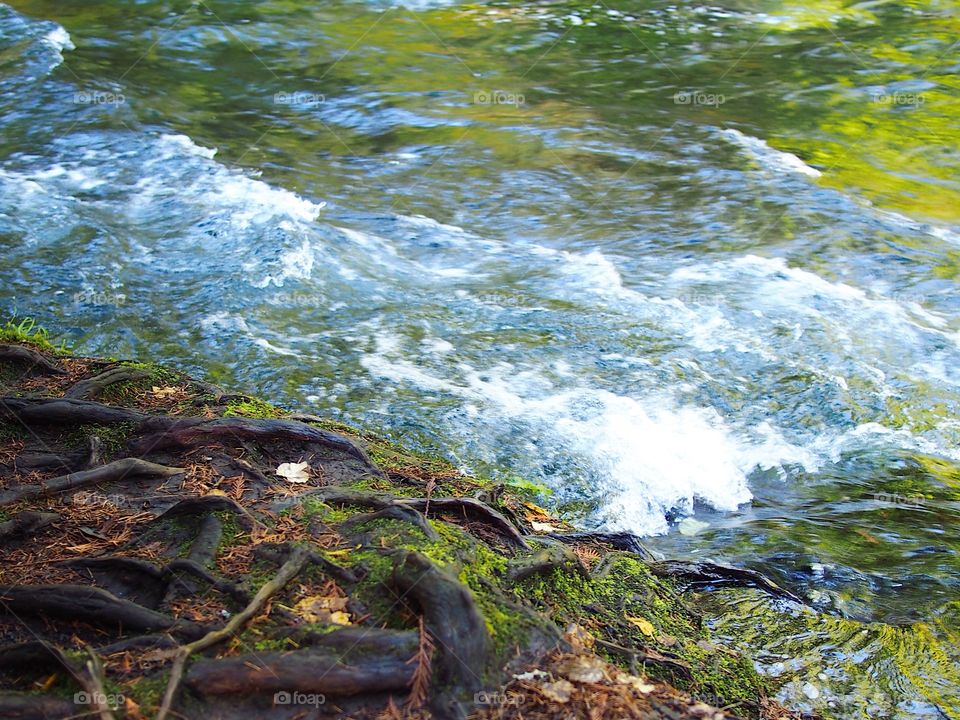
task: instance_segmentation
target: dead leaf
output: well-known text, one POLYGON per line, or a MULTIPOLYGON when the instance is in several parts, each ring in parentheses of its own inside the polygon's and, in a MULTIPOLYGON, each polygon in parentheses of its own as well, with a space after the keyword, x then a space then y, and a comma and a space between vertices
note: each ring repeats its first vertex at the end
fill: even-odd
POLYGON ((559 529, 557 527, 549 523, 538 522, 536 521, 531 521, 531 526, 534 532, 550 533, 555 532, 559 529))
POLYGON ((879 544, 880 542, 877 538, 873 536, 865 530, 859 528, 855 528, 854 531, 865 539, 869 542, 873 544, 879 544))
POLYGON ((299 601, 293 609, 299 615, 308 622, 344 625, 351 625, 350 614, 346 612, 347 598, 332 596, 309 596, 299 601))
POLYGON ((578 649, 582 648, 589 649, 593 647, 595 643, 595 638, 590 632, 581 626, 575 623, 571 623, 565 630, 564 635, 565 639, 570 643, 573 648, 578 649))
POLYGON ((276 471, 277 475, 287 480, 288 482, 300 484, 305 483, 309 480, 309 473, 310 465, 306 462, 300 462, 298 463, 283 463, 279 465, 276 471))
POLYGON ((571 695, 574 690, 574 686, 568 681, 564 679, 559 680, 538 686, 537 690, 548 699, 561 704, 567 703, 570 699, 571 695))
POLYGON ((167 397, 174 395, 178 393, 178 388, 170 387, 164 387, 152 386, 152 394, 156 397, 160 398, 167 397))
POLYGON ((644 635, 653 638, 656 633, 654 626, 651 622, 642 617, 635 617, 627 616, 626 619, 632 624, 639 628, 644 635))
POLYGON ((566 659, 557 664, 556 671, 571 681, 582 683, 597 683, 606 678, 605 668, 607 664, 597 656, 575 656, 566 659))
POLYGON ((647 684, 642 678, 620 671, 616 676, 616 680, 619 684, 628 685, 637 691, 643 694, 648 694, 655 689, 655 685, 647 684))

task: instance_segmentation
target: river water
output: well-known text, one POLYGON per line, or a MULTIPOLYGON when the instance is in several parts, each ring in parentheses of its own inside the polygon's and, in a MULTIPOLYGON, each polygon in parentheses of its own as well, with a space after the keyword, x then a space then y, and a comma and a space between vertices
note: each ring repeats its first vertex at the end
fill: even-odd
MULTIPOLYGON (((955 2, 736 1, 697 6, 646 0, 614 2, 369 2, 49 0, 0 3, 0 302, 76 343, 78 351, 173 361, 224 384, 365 427, 452 459, 472 472, 542 484, 552 506, 580 525, 645 533, 655 550, 677 557, 706 557, 758 568, 806 596, 823 621, 846 623, 844 644, 800 627, 782 628, 782 655, 762 660, 788 701, 838 717, 959 717, 956 605, 960 592, 960 150, 960 18, 955 2), (850 638, 871 633, 907 633, 899 641, 850 644, 850 638)), ((744 616, 732 599, 723 628, 744 616)))

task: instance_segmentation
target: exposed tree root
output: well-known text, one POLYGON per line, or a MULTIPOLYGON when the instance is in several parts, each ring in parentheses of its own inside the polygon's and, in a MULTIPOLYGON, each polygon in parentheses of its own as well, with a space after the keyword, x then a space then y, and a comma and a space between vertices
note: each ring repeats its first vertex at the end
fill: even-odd
POLYGON ((207 583, 216 590, 232 597, 239 602, 246 603, 250 601, 249 594, 239 586, 234 583, 218 578, 194 561, 190 559, 178 559, 170 562, 164 569, 164 577, 169 577, 180 573, 189 574, 207 583))
POLYGON ((501 513, 477 499, 468 497, 442 497, 429 499, 405 498, 398 498, 399 503, 430 513, 438 512, 460 513, 466 518, 486 523, 492 527, 511 544, 522 549, 531 549, 518 529, 501 513))
POLYGON ((171 636, 167 634, 155 634, 151 635, 143 635, 122 640, 96 648, 97 654, 102 657, 107 657, 113 654, 137 650, 167 650, 179 647, 179 643, 171 636))
POLYGON ((155 610, 160 606, 169 582, 161 570, 145 560, 134 558, 115 556, 97 558, 84 558, 68 561, 62 564, 83 572, 91 578, 97 586, 121 598, 155 610))
POLYGON ((150 373, 144 370, 127 366, 121 366, 107 371, 92 378, 80 381, 67 390, 64 394, 65 398, 87 400, 100 396, 108 387, 124 382, 129 382, 143 380, 151 377, 150 373))
POLYGON ((27 536, 60 519, 60 515, 55 513, 49 513, 26 511, 15 515, 8 520, 0 523, 0 539, 17 536, 27 536))
POLYGON ((126 422, 141 423, 150 416, 137 411, 83 400, 54 398, 47 399, 4 397, 0 399, 0 414, 12 415, 28 425, 49 424, 95 424, 108 425, 126 422))
MULTIPOLYGON (((334 563, 319 553, 311 551, 307 554, 309 563, 317 565, 323 569, 327 574, 335 579, 348 584, 359 582, 357 576, 350 570, 334 563)), ((277 563, 282 563, 287 560, 291 551, 288 545, 274 545, 266 543, 256 545, 253 552, 258 558, 268 559, 277 563)))
POLYGON ((288 637, 300 647, 320 648, 348 658, 352 655, 362 656, 371 654, 396 656, 407 660, 418 651, 419 637, 417 631, 383 629, 355 626, 342 626, 323 632, 319 632, 298 627, 280 628, 273 636, 280 638, 288 637))
POLYGON ((200 566, 208 566, 213 563, 223 534, 223 527, 219 518, 213 514, 208 514, 201 521, 198 533, 191 546, 187 558, 200 566))
POLYGON ((412 524, 423 532, 428 540, 434 541, 439 539, 439 534, 430 524, 422 513, 411 507, 398 503, 383 508, 375 512, 357 515, 346 520, 340 524, 340 531, 348 530, 353 527, 373 520, 385 518, 408 522, 412 524))
POLYGON ((21 616, 55 617, 66 620, 80 620, 94 625, 116 629, 152 632, 161 630, 188 637, 197 637, 206 631, 200 624, 170 617, 129 601, 123 600, 100 588, 81 585, 34 585, 30 586, 0 586, 0 612, 21 616))
POLYGON ((322 445, 344 453, 361 462, 372 475, 382 477, 382 473, 361 448, 346 437, 299 422, 286 420, 253 419, 232 417, 214 419, 154 417, 145 422, 142 429, 149 434, 138 441, 134 447, 134 452, 174 447, 185 448, 213 442, 252 440, 267 441, 285 440, 322 445))
POLYGON ((77 717, 78 706, 72 701, 45 695, 30 695, 15 693, 9 694, 0 692, 0 716, 6 720, 60 720, 67 718, 77 717))
POLYGON ((231 498, 221 495, 208 495, 188 498, 180 501, 155 518, 153 522, 163 521, 179 517, 205 515, 218 511, 227 511, 235 513, 247 530, 257 527, 263 527, 262 523, 245 508, 231 498))
POLYGON ((693 678, 689 665, 678 659, 668 657, 652 649, 629 648, 615 643, 595 638, 595 643, 611 652, 627 659, 633 673, 638 671, 637 663, 643 664, 647 663, 665 666, 688 680, 692 680, 693 678))
POLYGON ((560 569, 577 573, 587 580, 590 576, 589 571, 580 558, 567 547, 557 542, 553 542, 530 557, 511 563, 506 574, 507 579, 515 583, 537 574, 547 573, 555 569, 560 569))
POLYGON ((338 696, 345 696, 406 690, 411 685, 414 667, 407 659, 374 655, 348 663, 343 663, 334 655, 307 650, 289 653, 267 652, 213 660, 202 660, 194 664, 187 675, 185 684, 200 695, 227 695, 292 691, 338 696))
POLYGON ((282 589, 295 577, 300 573, 309 561, 310 553, 306 547, 298 546, 291 552, 289 557, 273 578, 262 586, 247 606, 240 612, 233 616, 223 628, 211 631, 202 637, 177 649, 168 683, 156 720, 164 720, 170 711, 172 703, 182 678, 186 661, 193 653, 201 651, 233 636, 253 618, 257 616, 270 598, 282 589))
POLYGON ((579 544, 583 543, 594 542, 609 546, 614 549, 634 553, 646 560, 652 561, 658 558, 643 544, 638 536, 628 532, 576 532, 574 533, 552 533, 548 536, 565 543, 579 544))
POLYGON ((791 592, 782 588, 771 580, 760 573, 752 570, 703 561, 657 561, 649 564, 650 570, 657 576, 678 579, 692 586, 745 586, 760 589, 775 597, 786 599, 802 604, 806 604, 804 600, 791 592))
POLYGON ((53 363, 46 357, 40 353, 24 346, 1 344, 0 349, 0 361, 11 361, 29 365, 28 373, 37 374, 46 374, 65 375, 66 371, 53 363))
POLYGON ((62 476, 31 485, 0 492, 0 506, 5 506, 25 500, 69 491, 93 484, 122 480, 127 477, 142 476, 154 476, 167 477, 183 473, 185 469, 163 466, 136 458, 125 458, 99 467, 62 476))
POLYGON ((476 605, 471 591, 456 578, 437 566, 422 554, 415 552, 398 552, 393 572, 393 582, 402 593, 401 599, 416 600, 422 612, 426 629, 437 645, 439 660, 434 676, 440 688, 434 697, 435 711, 442 717, 465 717, 464 695, 471 695, 481 689, 484 675, 488 669, 491 658, 492 645, 485 621, 476 605))

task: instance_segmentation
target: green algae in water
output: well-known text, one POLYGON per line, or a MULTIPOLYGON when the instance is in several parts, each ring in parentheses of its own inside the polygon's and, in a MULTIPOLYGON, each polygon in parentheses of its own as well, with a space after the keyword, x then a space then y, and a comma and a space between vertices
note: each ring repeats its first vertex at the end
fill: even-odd
POLYGON ((881 623, 866 623, 819 613, 807 607, 787 608, 754 590, 728 590, 701 596, 712 618, 709 624, 715 637, 752 656, 777 690, 779 699, 790 707, 819 713, 828 718, 868 718, 890 720, 960 718, 960 602, 949 603, 939 610, 931 621, 898 626, 881 623))

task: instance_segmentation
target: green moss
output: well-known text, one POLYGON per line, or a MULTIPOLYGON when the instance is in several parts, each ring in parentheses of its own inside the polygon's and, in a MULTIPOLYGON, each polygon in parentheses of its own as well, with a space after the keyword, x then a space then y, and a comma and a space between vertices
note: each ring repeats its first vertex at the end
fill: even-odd
MULTIPOLYGON (((689 667, 692 678, 668 664, 648 664, 646 672, 697 695, 716 698, 719 704, 752 706, 766 691, 764 682, 748 661, 707 641, 708 633, 700 626, 696 616, 668 583, 652 575, 642 561, 631 555, 616 553, 608 569, 598 577, 587 579, 560 569, 527 580, 515 589, 516 598, 528 600, 549 614, 562 627, 574 622, 588 628, 600 639, 623 646, 649 647, 665 655, 674 656, 689 667)), ((623 663, 623 657, 611 654, 608 659, 623 663)))
POLYGON ((223 415, 227 417, 239 416, 240 417, 264 419, 277 419, 281 417, 285 414, 283 410, 267 402, 254 398, 245 398, 244 400, 232 402, 227 405, 223 415))
POLYGON ((135 428, 135 423, 124 422, 111 425, 86 424, 78 426, 63 438, 64 443, 72 447, 78 448, 87 446, 90 437, 95 435, 101 440, 101 451, 105 457, 109 458, 120 452, 125 446, 131 434, 135 428))

